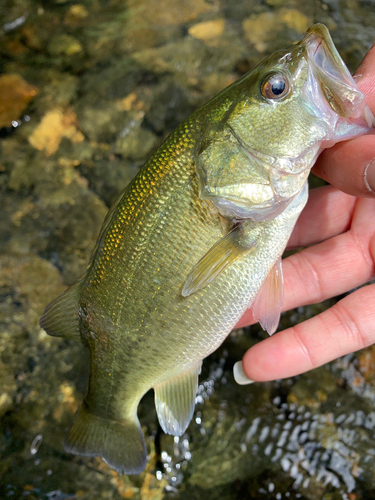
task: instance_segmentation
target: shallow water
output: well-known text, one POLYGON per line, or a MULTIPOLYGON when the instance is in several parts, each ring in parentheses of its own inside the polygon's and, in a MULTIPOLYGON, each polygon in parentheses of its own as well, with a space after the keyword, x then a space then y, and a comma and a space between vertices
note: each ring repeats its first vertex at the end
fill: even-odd
MULTIPOLYGON (((79 278, 85 268, 106 210, 152 152, 186 116, 273 51, 299 38, 312 22, 324 22, 331 30, 333 39, 351 70, 355 69, 375 38, 375 3, 371 0, 308 2, 289 1, 171 0, 88 0, 77 3, 65 0, 3 0, 0 6, 0 202, 1 206, 0 231, 0 383, 0 497, 39 499, 203 499, 375 499, 375 348, 370 348, 293 379, 239 388, 232 379, 232 367, 250 345, 265 337, 258 325, 234 332, 217 352, 205 361, 200 381, 194 420, 180 439, 164 435, 158 426, 151 393, 141 402, 140 415, 150 456, 148 467, 140 476, 120 477, 99 459, 76 458, 63 452, 62 441, 86 387, 88 354, 81 345, 48 336, 38 327, 38 319, 46 304, 79 278)), ((332 305, 334 300, 281 315, 283 328, 304 320, 332 305)))

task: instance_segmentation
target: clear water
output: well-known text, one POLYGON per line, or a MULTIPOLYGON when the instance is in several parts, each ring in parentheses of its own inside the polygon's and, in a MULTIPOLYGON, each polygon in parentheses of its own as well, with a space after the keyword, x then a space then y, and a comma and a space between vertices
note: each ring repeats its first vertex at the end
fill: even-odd
MULTIPOLYGON (((232 379, 232 367, 250 345, 264 337, 258 326, 234 332, 217 352, 206 360, 200 382, 195 416, 185 435, 178 439, 163 434, 158 426, 151 393, 141 403, 140 414, 150 456, 148 467, 141 476, 119 477, 99 459, 74 458, 63 451, 62 441, 86 387, 88 354, 82 347, 61 339, 48 337, 38 326, 38 319, 45 305, 79 277, 86 265, 106 210, 151 153, 186 116, 273 51, 299 38, 306 27, 316 21, 324 22, 331 30, 335 43, 352 71, 375 39, 375 5, 373 1, 319 1, 141 0, 85 0, 80 3, 64 0, 3 0, 0 5, 0 253, 0 457, 0 497, 38 499, 213 499, 375 499, 375 349, 370 348, 293 379, 239 388, 232 379)), ((312 307, 300 308, 282 316, 283 329, 332 306, 333 300, 312 307)))

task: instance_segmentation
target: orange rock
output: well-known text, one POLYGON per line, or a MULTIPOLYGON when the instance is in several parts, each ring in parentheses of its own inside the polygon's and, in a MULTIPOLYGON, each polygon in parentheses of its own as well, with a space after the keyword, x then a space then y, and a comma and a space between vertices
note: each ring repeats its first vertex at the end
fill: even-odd
POLYGON ((223 33, 225 28, 225 19, 217 19, 215 20, 207 21, 198 23, 190 27, 188 31, 190 35, 194 38, 199 39, 203 41, 209 45, 215 46, 223 33))
POLYGON ((28 104, 38 93, 38 89, 28 83, 18 74, 5 74, 0 77, 0 127, 9 127, 12 125, 12 121, 17 121, 28 104))
POLYGON ((83 135, 77 128, 77 117, 72 111, 68 110, 64 112, 61 109, 57 108, 46 113, 39 124, 34 130, 29 138, 29 142, 33 147, 50 155, 57 151, 58 148, 63 137, 70 139, 73 143, 81 142, 85 139, 83 135))

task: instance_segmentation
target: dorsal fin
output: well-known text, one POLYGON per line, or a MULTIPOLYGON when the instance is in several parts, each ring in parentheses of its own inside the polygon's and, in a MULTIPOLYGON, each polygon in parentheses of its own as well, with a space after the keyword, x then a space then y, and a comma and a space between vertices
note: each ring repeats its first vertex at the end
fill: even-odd
POLYGON ((59 336, 66 339, 82 341, 80 333, 78 311, 78 301, 82 282, 78 282, 66 290, 63 294, 52 301, 46 308, 39 321, 41 327, 51 336, 59 336))

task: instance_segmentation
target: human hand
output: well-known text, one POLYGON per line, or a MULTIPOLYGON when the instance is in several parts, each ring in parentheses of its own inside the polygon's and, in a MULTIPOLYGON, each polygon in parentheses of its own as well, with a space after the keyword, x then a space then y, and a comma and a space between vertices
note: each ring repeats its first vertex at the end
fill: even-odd
MULTIPOLYGON (((375 134, 360 137, 338 144, 322 153, 312 171, 333 185, 311 190, 309 200, 297 223, 287 248, 306 246, 304 250, 283 260, 285 295, 283 311, 324 300, 344 293, 361 286, 373 279, 375 272, 375 134)), ((352 292, 326 311, 293 327, 280 332, 254 346, 245 353, 242 362, 243 383, 254 381, 266 381, 293 376, 310 370, 341 356, 375 343, 375 284, 369 284, 352 292)), ((375 115, 375 44, 358 69, 354 77, 359 88, 366 96, 366 102, 375 115)), ((250 308, 238 323, 237 328, 255 323, 250 308)))

